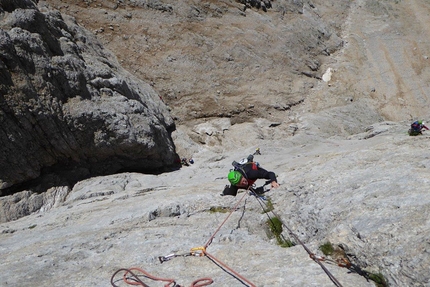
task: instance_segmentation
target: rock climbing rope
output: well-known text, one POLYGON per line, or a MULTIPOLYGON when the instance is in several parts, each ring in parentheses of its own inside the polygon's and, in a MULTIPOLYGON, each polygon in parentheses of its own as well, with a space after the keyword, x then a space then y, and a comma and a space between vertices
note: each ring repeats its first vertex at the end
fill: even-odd
MULTIPOLYGON (((257 287, 254 284, 225 264, 214 256, 208 253, 206 249, 212 242, 215 236, 231 215, 238 207, 240 203, 247 194, 245 192, 242 197, 230 211, 229 214, 212 235, 204 246, 191 248, 190 252, 179 254, 174 254, 174 253, 164 256, 157 257, 161 263, 168 261, 176 257, 197 256, 204 256, 209 259, 245 285, 252 287, 257 287)), ((150 287, 142 281, 141 276, 151 280, 167 282, 166 287, 181 287, 173 279, 169 279, 156 277, 150 274, 143 269, 134 267, 134 268, 127 269, 123 268, 116 271, 111 278, 111 283, 113 287, 119 287, 115 284, 119 281, 114 279, 119 273, 123 272, 122 281, 128 285, 150 287), (136 274, 137 272, 141 273, 140 275, 136 274)), ((192 283, 191 287, 200 287, 207 286, 213 283, 212 278, 201 278, 192 283)))
POLYGON ((273 210, 269 209, 267 203, 266 205, 265 201, 258 197, 255 197, 258 201, 263 210, 267 210, 268 211, 264 213, 268 216, 269 220, 272 220, 269 215, 268 212, 270 212, 277 218, 281 221, 283 227, 287 229, 289 234, 302 246, 309 255, 311 259, 315 261, 316 263, 320 265, 320 266, 335 285, 339 287, 342 287, 341 283, 335 278, 332 274, 322 263, 323 260, 324 262, 324 257, 319 257, 312 253, 309 249, 298 237, 281 219, 273 210))
MULTIPOLYGON (((114 287, 120 287, 116 285, 118 281, 122 281, 128 285, 138 286, 145 287, 151 287, 144 283, 141 278, 144 277, 151 280, 155 281, 168 282, 163 286, 168 287, 183 287, 177 284, 174 279, 170 279, 157 277, 151 274, 140 268, 135 268, 125 269, 123 268, 116 271, 111 278, 111 285, 114 287), (115 280, 115 277, 122 272, 123 272, 122 280, 115 280)), ((191 287, 199 287, 208 286, 214 282, 211 278, 201 278, 192 282, 191 287)))
MULTIPOLYGON (((174 253, 164 256, 157 257, 161 263, 165 262, 177 257, 196 256, 205 256, 243 284, 251 287, 255 287, 257 286, 225 264, 220 260, 206 251, 216 235, 231 216, 233 212, 237 210, 240 203, 248 193, 246 191, 240 199, 230 211, 228 215, 211 236, 205 244, 204 246, 191 248, 190 252, 179 254, 174 253)), ((173 279, 169 279, 156 277, 139 268, 132 268, 128 269, 120 269, 114 273, 111 279, 111 283, 113 287, 117 287, 115 278, 118 273, 123 272, 122 280, 129 285, 148 287, 140 278, 142 276, 148 279, 159 281, 167 282, 165 287, 181 287, 173 279), (141 275, 136 274, 138 271, 141 275)), ((296 241, 298 243, 305 249, 311 259, 321 266, 321 267, 331 280, 337 287, 342 287, 341 284, 321 262, 324 261, 324 257, 319 257, 310 251, 307 247, 290 228, 281 221, 282 225, 296 241)), ((273 210, 269 209, 265 198, 260 197, 252 188, 248 188, 249 194, 254 195, 270 220, 272 219, 268 214, 269 211, 280 220, 280 218, 273 210)), ((191 287, 207 286, 213 283, 213 280, 209 278, 201 278, 192 283, 191 287)), ((351 267, 349 261, 347 262, 341 262, 337 265, 344 267, 351 267)))

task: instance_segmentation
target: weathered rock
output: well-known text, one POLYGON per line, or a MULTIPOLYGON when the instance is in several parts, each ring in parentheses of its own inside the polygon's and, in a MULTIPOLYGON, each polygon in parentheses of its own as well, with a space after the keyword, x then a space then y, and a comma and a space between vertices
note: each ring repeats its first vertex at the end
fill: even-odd
POLYGON ((43 13, 30 1, 4 1, 2 6, 5 11, 1 13, 0 36, 0 93, 0 146, 0 188, 2 189, 37 178, 42 174, 51 172, 62 173, 60 177, 75 181, 85 176, 112 173, 122 170, 157 172, 175 165, 175 150, 170 133, 176 128, 164 103, 150 86, 140 81, 120 67, 113 55, 102 47, 96 39, 69 17, 64 18, 57 12, 48 11, 43 13), (85 168, 87 172, 72 173, 78 168, 85 168))
MULTIPOLYGON (((240 282, 210 261, 200 257, 179 257, 161 264, 157 257, 172 254, 188 254, 191 248, 202 246, 215 234, 206 251, 258 286, 335 286, 320 266, 311 260, 302 245, 284 228, 282 236, 299 244, 291 248, 281 248, 267 229, 267 215, 262 212, 265 202, 260 203, 247 195, 223 225, 228 213, 244 194, 240 192, 237 197, 220 196, 231 161, 252 153, 254 147, 243 143, 241 150, 230 151, 228 155, 221 151, 201 150, 195 154, 195 164, 174 172, 155 175, 128 173, 93 178, 79 182, 55 208, 0 225, 1 254, 4 280, 10 284, 19 279, 23 270, 32 270, 28 274, 29 281, 36 280, 42 286, 49 286, 60 280, 68 285, 78 282, 84 286, 107 280, 120 268, 140 267, 156 276, 176 279, 178 283, 186 284, 202 277, 210 277, 215 280, 213 286, 242 286, 240 282)), ((281 187, 266 194, 270 199, 275 213, 309 250, 319 256, 323 255, 319 247, 328 242, 342 248, 354 267, 349 270, 338 266, 331 255, 322 263, 343 286, 375 286, 372 280, 367 280, 363 274, 381 274, 393 286, 427 286, 430 279, 427 268, 429 263, 428 248, 429 229, 427 213, 430 197, 427 190, 429 161, 417 148, 429 148, 428 136, 413 139, 404 133, 405 124, 389 123, 374 124, 373 130, 382 131, 367 139, 363 134, 351 139, 333 137, 314 137, 299 127, 298 135, 283 141, 256 140, 262 153, 254 158, 264 167, 277 173, 281 187)), ((281 132, 282 125, 275 128, 275 132, 281 132)))
MULTIPOLYGON (((0 225, 2 284, 53 286, 60 281, 66 285, 97 286, 107 281, 118 268, 140 267, 157 276, 173 278, 185 285, 200 277, 212 277, 216 286, 240 286, 244 285, 210 261, 200 257, 180 257, 161 264, 157 257, 173 253, 183 254, 205 243, 228 215, 222 211, 231 209, 240 198, 220 197, 232 160, 238 160, 260 147, 261 154, 254 158, 264 167, 276 172, 281 187, 268 193, 274 210, 311 251, 321 256, 320 245, 330 242, 354 264, 349 269, 337 267, 332 254, 323 263, 343 286, 374 286, 363 271, 382 274, 391 286, 430 286, 428 196, 429 136, 408 137, 409 118, 429 119, 428 103, 428 62, 422 51, 428 51, 429 25, 428 2, 420 0, 400 1, 361 0, 355 1, 274 1, 274 8, 266 13, 252 9, 241 11, 234 5, 238 1, 125 1, 119 3, 118 13, 98 7, 115 5, 92 1, 53 1, 64 10, 79 14, 85 23, 110 23, 100 36, 121 54, 130 50, 136 57, 122 58, 140 77, 154 79, 153 85, 167 95, 176 114, 230 116, 229 125, 215 125, 211 119, 205 118, 206 124, 186 121, 175 139, 186 156, 193 155, 195 164, 173 172, 156 175, 147 175, 126 173, 88 179, 58 193, 55 208, 0 225), (288 49, 298 60, 290 65, 284 62, 277 41, 304 34, 303 40, 291 39, 309 50, 303 56, 301 48, 288 49), (324 33, 337 27, 344 43, 338 56, 325 47, 324 33), (328 20, 330 29, 324 30, 325 25, 301 33, 295 30, 282 39, 284 25, 309 28, 305 18, 318 27, 318 18, 328 20), (279 72, 300 64, 312 71, 308 81, 279 72), (111 23, 116 20, 130 30, 128 43, 113 40, 120 26, 111 23), (200 145, 183 136, 185 132, 199 131, 207 145, 200 145), (264 111, 265 119, 260 118, 247 107, 258 95, 268 106, 251 103, 253 110, 264 111), (330 66, 334 72, 328 82, 318 80, 330 66), (120 11, 133 7, 133 3, 150 3, 142 10, 120 11), (133 13, 133 23, 122 22, 121 12, 133 13), (300 94, 299 100, 291 101, 290 95, 300 94), (228 95, 232 101, 223 101, 222 95, 228 95), (322 53, 325 57, 313 57, 312 53, 322 53), (143 50, 152 62, 139 54, 143 50), (154 68, 149 74, 142 66, 154 68), (351 4, 352 11, 341 10, 351 4), (208 113, 209 108, 221 111, 208 113), (173 7, 163 13, 163 7, 173 7)), ((282 249, 267 233, 267 217, 254 197, 246 197, 214 238, 207 251, 258 286, 336 286, 300 245, 282 249)), ((34 195, 26 192, 16 204, 18 210, 34 195)), ((116 82, 102 78, 94 83, 109 85, 116 82)), ((283 236, 294 240, 284 228, 283 236)))
POLYGON ((12 221, 31 214, 35 212, 45 212, 54 207, 57 207, 63 204, 71 189, 68 186, 58 187, 49 188, 46 192, 40 193, 29 191, 18 192, 10 196, 0 198, 0 222, 5 222, 12 221))
POLYGON ((140 0, 120 2, 118 9, 111 9, 108 2, 91 2, 79 3, 72 0, 41 0, 38 6, 49 6, 76 17, 79 23, 91 31, 99 31, 102 27, 104 31, 97 34, 98 39, 116 55, 123 66, 134 74, 152 85, 169 106, 178 126, 196 118, 202 122, 209 118, 220 117, 230 117, 233 123, 251 121, 255 118, 264 117, 269 113, 280 122, 286 111, 276 108, 289 106, 298 99, 302 99, 317 82, 323 73, 321 69, 335 51, 343 48, 342 30, 351 2, 336 0, 331 2, 323 1, 282 0, 272 1, 252 1, 271 3, 272 7, 265 12, 252 7, 243 12, 244 1, 235 0, 221 1, 174 1, 166 0, 150 1, 140 0), (302 72, 315 72, 315 77, 310 78, 303 76, 302 72), (108 29, 114 22, 115 30, 108 29), (249 109, 248 105, 253 105, 255 109, 249 109), (132 17, 126 17, 131 12, 132 17))

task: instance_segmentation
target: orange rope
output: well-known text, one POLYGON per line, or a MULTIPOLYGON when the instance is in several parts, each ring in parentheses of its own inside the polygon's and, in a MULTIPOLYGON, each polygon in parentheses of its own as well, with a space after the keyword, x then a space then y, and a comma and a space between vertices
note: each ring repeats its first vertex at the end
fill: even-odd
MULTIPOLYGON (((207 256, 208 258, 242 282, 247 284, 251 287, 257 287, 254 284, 239 274, 215 257, 207 252, 206 249, 212 242, 215 236, 228 219, 237 208, 242 200, 243 200, 248 193, 246 191, 244 194, 232 209, 228 215, 212 235, 203 247, 192 248, 189 255, 194 255, 207 256)), ((125 271, 123 279, 126 284, 133 285, 138 285, 144 287, 150 287, 142 282, 138 276, 131 271, 135 270, 142 273, 146 277, 153 280, 168 282, 164 287, 168 287, 173 283, 172 287, 181 287, 172 279, 159 278, 154 276, 139 268, 132 268, 130 269, 121 269, 114 273, 111 279, 111 283, 113 287, 119 287, 114 282, 114 277, 121 271, 125 271), (130 273, 130 277, 126 276, 130 273)), ((292 230, 281 221, 282 224, 296 240, 308 253, 311 259, 315 261, 326 273, 335 285, 339 287, 343 287, 340 283, 326 268, 320 261, 324 260, 323 258, 319 258, 313 254, 301 240, 292 231, 292 230)), ((193 281, 190 287, 200 287, 207 286, 213 283, 212 278, 203 278, 193 281)), ((281 218, 272 210, 271 211, 277 218, 281 218)), ((257 197, 257 200, 261 203, 257 197)))
MULTIPOLYGON (((131 280, 129 280, 127 276, 130 271, 137 271, 144 274, 144 275, 150 279, 157 281, 168 282, 168 283, 163 286, 167 287, 171 285, 171 284, 176 285, 175 281, 172 279, 167 279, 156 277, 148 273, 144 270, 140 268, 134 267, 133 267, 123 274, 123 278, 124 282, 130 285, 140 285, 142 284, 131 280)), ((133 276, 135 276, 134 273, 133 276)))
POLYGON ((249 281, 245 278, 223 263, 215 257, 207 252, 208 251, 203 251, 206 256, 213 261, 220 265, 227 270, 236 277, 245 282, 250 286, 253 287, 257 287, 253 283, 249 281))
POLYGON ((236 278, 242 281, 242 282, 246 282, 249 286, 253 287, 257 287, 254 284, 239 274, 215 257, 207 252, 206 249, 212 242, 215 236, 219 231, 232 214, 238 207, 240 203, 245 197, 249 193, 245 192, 244 193, 244 194, 231 210, 227 217, 224 220, 219 226, 209 239, 206 244, 202 247, 192 248, 191 251, 192 254, 199 254, 196 252, 201 252, 200 255, 201 256, 205 255, 206 256, 211 260, 224 268, 231 274, 236 278))
POLYGON ((221 228, 232 214, 237 208, 239 204, 247 194, 247 192, 244 192, 244 194, 234 207, 231 209, 229 214, 225 219, 220 225, 207 242, 204 246, 204 250, 205 249, 211 244, 213 239, 217 233, 218 233, 221 228))
POLYGON ((210 278, 203 278, 196 280, 194 282, 193 281, 191 287, 200 287, 207 286, 213 283, 213 280, 210 278), (203 282, 204 283, 199 283, 199 282, 203 282))
MULTIPOLYGON (((124 271, 123 277, 123 281, 127 284, 132 285, 138 285, 144 287, 149 287, 133 272, 134 270, 144 274, 144 276, 150 279, 157 281, 161 281, 168 282, 164 287, 168 287, 173 283, 172 287, 181 287, 172 279, 159 278, 152 275, 140 268, 135 267, 128 269, 120 269, 114 273, 111 279, 111 283, 113 287, 118 287, 114 282, 114 278, 119 272, 124 271), (127 276, 130 274, 132 276, 127 276)), ((197 255, 199 251, 201 256, 205 255, 209 258, 216 263, 222 266, 226 269, 232 274, 236 277, 243 281, 247 283, 252 287, 256 287, 255 285, 246 279, 226 265, 216 258, 206 252, 206 248, 211 244, 215 236, 228 219, 237 208, 242 200, 244 199, 247 194, 245 191, 242 197, 230 211, 229 215, 223 221, 204 246, 191 249, 191 255, 197 255)), ((192 282, 191 287, 198 287, 207 286, 213 283, 213 280, 210 278, 202 278, 192 282)))
MULTIPOLYGON (((174 279, 159 278, 150 274, 141 268, 134 267, 129 269, 120 269, 114 273, 111 279, 111 283, 113 287, 119 287, 115 285, 114 278, 119 272, 124 271, 123 278, 124 282, 129 285, 145 287, 149 287, 149 285, 145 284, 134 271, 142 273, 144 277, 146 277, 152 280, 157 281, 168 282, 163 287, 180 287, 180 285, 177 285, 174 279)), ((213 283, 213 280, 210 278, 201 278, 193 281, 190 287, 200 287, 207 286, 213 283)))
POLYGON ((230 211, 228 215, 212 235, 203 247, 200 247, 191 249, 192 252, 199 251, 201 252, 201 256, 205 255, 206 256, 211 260, 222 267, 235 277, 243 282, 246 282, 249 286, 253 287, 257 287, 254 284, 239 274, 215 257, 207 252, 206 249, 212 242, 215 236, 219 231, 232 214, 235 210, 236 211, 240 203, 245 197, 245 196, 249 194, 246 191, 240 199, 230 211))
POLYGON ((163 286, 167 287, 171 285, 171 283, 174 287, 177 283, 172 279, 168 279, 156 277, 148 273, 144 270, 140 268, 132 267, 134 268, 126 269, 120 269, 112 275, 111 282, 112 286, 117 287, 118 287, 114 282, 114 278, 119 272, 124 271, 123 278, 123 280, 126 284, 131 285, 146 287, 150 287, 147 285, 140 279, 138 275, 137 275, 132 271, 137 271, 144 274, 144 276, 152 280, 158 281, 169 282, 163 286))

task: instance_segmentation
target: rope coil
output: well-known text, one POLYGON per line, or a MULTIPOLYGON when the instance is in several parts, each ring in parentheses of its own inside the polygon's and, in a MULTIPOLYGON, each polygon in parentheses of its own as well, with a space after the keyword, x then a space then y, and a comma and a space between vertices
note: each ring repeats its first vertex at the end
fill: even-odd
MULTIPOLYGON (((123 268, 116 271, 111 278, 111 285, 114 287, 120 287, 116 283, 115 278, 118 273, 124 272, 122 278, 123 282, 129 285, 136 286, 147 287, 151 287, 144 283, 139 277, 144 277, 151 280, 156 281, 167 282, 163 287, 183 287, 180 285, 178 285, 174 279, 170 279, 157 277, 152 275, 141 268, 133 267, 134 268, 127 269, 123 268), (141 275, 138 275, 137 272, 141 273, 141 275)), ((199 287, 208 286, 212 284, 213 280, 210 278, 201 278, 196 280, 191 283, 190 287, 199 287)))

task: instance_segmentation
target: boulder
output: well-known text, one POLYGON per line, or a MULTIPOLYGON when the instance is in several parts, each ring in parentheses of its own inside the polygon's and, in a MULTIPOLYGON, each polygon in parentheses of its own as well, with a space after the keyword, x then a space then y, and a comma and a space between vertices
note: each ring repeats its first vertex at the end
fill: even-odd
POLYGON ((4 189, 33 180, 45 174, 55 173, 67 181, 76 181, 88 176, 109 174, 121 171, 139 171, 155 173, 174 167, 177 157, 171 135, 176 127, 166 106, 152 88, 123 69, 112 54, 103 48, 93 35, 78 25, 72 17, 64 17, 58 12, 50 11, 42 12, 30 1, 3 1, 0 29, 0 174, 0 189, 4 189))

